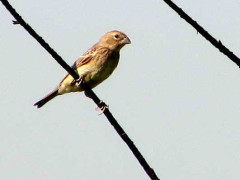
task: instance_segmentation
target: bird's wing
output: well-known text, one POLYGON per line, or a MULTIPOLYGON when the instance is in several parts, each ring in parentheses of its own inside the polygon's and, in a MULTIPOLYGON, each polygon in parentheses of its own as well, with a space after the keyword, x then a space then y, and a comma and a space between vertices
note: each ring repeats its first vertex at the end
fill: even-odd
POLYGON ((96 51, 96 49, 94 46, 91 48, 81 56, 79 58, 73 65, 73 66, 71 67, 75 69, 80 67, 81 66, 86 64, 90 62, 94 55, 96 51))
MULTIPOLYGON (((75 62, 72 66, 72 67, 76 72, 77 68, 79 68, 81 66, 85 65, 85 64, 89 63, 94 56, 96 49, 94 46, 87 51, 75 61, 75 62)), ((68 73, 67 75, 65 75, 61 82, 60 83, 60 84, 70 76, 68 73)), ((75 84, 75 83, 74 79, 70 84, 75 84)))

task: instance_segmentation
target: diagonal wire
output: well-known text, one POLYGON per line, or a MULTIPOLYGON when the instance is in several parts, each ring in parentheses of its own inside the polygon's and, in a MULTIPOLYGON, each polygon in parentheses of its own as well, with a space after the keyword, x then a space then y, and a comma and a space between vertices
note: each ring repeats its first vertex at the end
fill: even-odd
MULTIPOLYGON (((79 82, 80 77, 79 76, 52 48, 43 40, 43 38, 38 35, 22 18, 9 3, 7 0, 1 0, 2 3, 15 18, 17 20, 12 22, 15 24, 21 24, 29 34, 37 40, 45 50, 47 50, 58 63, 72 76, 75 80, 79 82)), ((159 179, 152 168, 149 165, 145 159, 140 152, 126 133, 118 123, 111 113, 108 108, 105 108, 103 112, 111 124, 115 129, 124 142, 126 143, 145 171, 152 180, 159 180, 159 179)), ((92 100, 96 103, 99 108, 107 107, 105 103, 100 100, 96 95, 88 86, 88 85, 83 82, 84 83, 79 83, 79 87, 80 85, 84 90, 88 96, 90 96, 92 100)))
POLYGON ((225 46, 224 46, 220 40, 219 41, 217 40, 210 34, 201 26, 194 20, 189 16, 180 8, 170 0, 162 0, 171 7, 177 14, 191 25, 207 40, 221 52, 224 54, 235 63, 240 67, 240 59, 232 52, 225 46))

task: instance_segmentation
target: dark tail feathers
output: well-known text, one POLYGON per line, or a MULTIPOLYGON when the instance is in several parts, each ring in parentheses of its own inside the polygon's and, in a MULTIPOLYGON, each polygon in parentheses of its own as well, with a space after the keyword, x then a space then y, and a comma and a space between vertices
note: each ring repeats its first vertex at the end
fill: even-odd
POLYGON ((41 107, 46 103, 58 95, 58 89, 56 89, 50 93, 43 98, 39 101, 34 104, 35 107, 36 105, 38 109, 39 108, 41 107))

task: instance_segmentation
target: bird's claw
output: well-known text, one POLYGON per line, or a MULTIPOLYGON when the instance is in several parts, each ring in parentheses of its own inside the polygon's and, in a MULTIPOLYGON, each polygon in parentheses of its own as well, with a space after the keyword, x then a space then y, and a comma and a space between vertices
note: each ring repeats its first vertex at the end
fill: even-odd
POLYGON ((81 76, 76 80, 73 82, 76 83, 77 86, 81 85, 83 82, 83 78, 81 76))
POLYGON ((103 114, 105 110, 109 108, 109 105, 107 105, 102 101, 101 100, 98 104, 98 107, 96 107, 96 111, 100 111, 101 112, 97 115, 102 115, 103 114))
POLYGON ((12 20, 12 23, 15 25, 20 24, 18 21, 14 20, 12 20))

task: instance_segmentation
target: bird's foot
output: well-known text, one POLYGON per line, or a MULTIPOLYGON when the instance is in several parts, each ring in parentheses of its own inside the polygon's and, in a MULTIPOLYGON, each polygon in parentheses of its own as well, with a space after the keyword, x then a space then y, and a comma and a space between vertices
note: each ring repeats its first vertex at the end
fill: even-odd
POLYGON ((107 105, 102 101, 101 100, 98 104, 98 107, 96 107, 96 111, 100 111, 101 112, 97 115, 102 115, 106 109, 109 109, 109 105, 107 105))
POLYGON ((79 86, 84 83, 83 78, 80 76, 78 79, 73 81, 73 84, 77 84, 75 85, 79 86))

